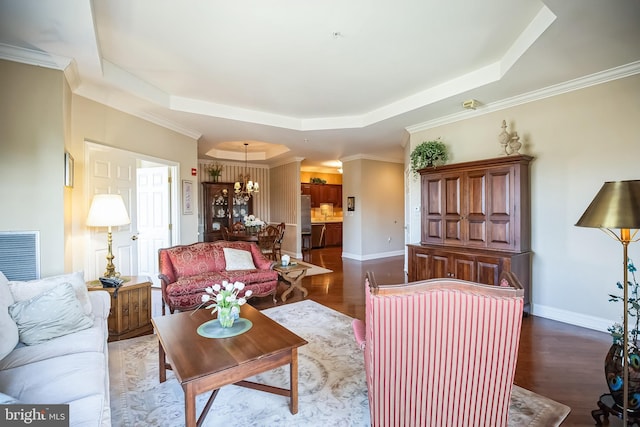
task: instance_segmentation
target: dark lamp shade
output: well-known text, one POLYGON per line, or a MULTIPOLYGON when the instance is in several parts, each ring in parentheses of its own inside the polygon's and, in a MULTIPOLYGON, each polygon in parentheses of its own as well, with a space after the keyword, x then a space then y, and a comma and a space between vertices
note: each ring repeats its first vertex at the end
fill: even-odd
POLYGON ((604 184, 587 209, 576 224, 576 226, 587 227, 613 229, 640 229, 640 180, 633 180, 629 181, 605 182, 604 184))

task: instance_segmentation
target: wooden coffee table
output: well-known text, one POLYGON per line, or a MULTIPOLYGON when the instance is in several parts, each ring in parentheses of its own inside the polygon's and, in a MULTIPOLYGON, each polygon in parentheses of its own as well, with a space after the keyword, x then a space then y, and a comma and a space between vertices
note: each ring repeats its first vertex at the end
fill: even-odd
POLYGON ((220 388, 226 385, 233 384, 289 397, 291 414, 296 414, 298 410, 298 364, 297 349, 308 342, 245 303, 241 308, 241 317, 250 320, 253 324, 252 328, 243 334, 228 338, 205 338, 196 333, 199 326, 213 318, 209 310, 200 309, 193 312, 185 312, 152 318, 159 342, 159 375, 160 383, 166 381, 166 369, 172 369, 185 394, 185 423, 186 427, 201 426, 220 388), (247 378, 286 364, 290 364, 290 389, 244 381, 247 378), (200 415, 196 422, 196 395, 214 390, 200 415))
POLYGON ((284 266, 277 264, 272 268, 278 272, 282 279, 288 283, 289 283, 290 287, 282 293, 281 298, 283 302, 285 302, 289 294, 296 288, 300 290, 303 294, 303 298, 308 295, 308 290, 302 286, 302 279, 306 276, 306 272, 310 267, 306 265, 298 263, 299 264, 284 266))

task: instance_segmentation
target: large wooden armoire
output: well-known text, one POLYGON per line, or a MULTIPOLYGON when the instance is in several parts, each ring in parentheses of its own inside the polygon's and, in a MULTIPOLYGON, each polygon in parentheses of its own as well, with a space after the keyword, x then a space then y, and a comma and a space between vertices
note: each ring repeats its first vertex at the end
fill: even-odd
POLYGON ((203 182, 203 210, 204 232, 204 241, 214 241, 223 239, 222 230, 224 226, 230 229, 234 222, 242 222, 245 215, 252 214, 252 198, 237 197, 234 192, 234 183, 225 183, 203 182))
POLYGON ((446 277, 472 281, 497 286, 501 271, 510 271, 516 275, 524 287, 526 312, 530 312, 531 273, 530 188, 529 167, 532 157, 524 155, 514 155, 496 158, 420 169, 421 183, 421 243, 408 245, 409 252, 408 269, 409 281, 446 277))

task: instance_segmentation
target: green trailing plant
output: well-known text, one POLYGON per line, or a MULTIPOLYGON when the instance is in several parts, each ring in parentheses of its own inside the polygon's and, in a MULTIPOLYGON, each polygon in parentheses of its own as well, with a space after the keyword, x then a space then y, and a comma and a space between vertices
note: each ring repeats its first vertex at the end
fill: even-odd
POLYGON ((319 178, 315 177, 311 177, 313 178, 310 178, 310 183, 317 184, 326 184, 326 180, 319 178))
MULTIPOLYGON (((632 260, 628 258, 627 269, 631 276, 628 280, 627 285, 629 286, 628 293, 628 301, 627 312, 629 317, 633 318, 635 325, 628 331, 629 335, 628 340, 630 346, 634 347, 638 345, 637 340, 640 333, 640 285, 637 281, 635 276, 636 268, 632 260)), ((624 336, 623 325, 618 322, 608 328, 612 336, 614 344, 622 345, 624 336)), ((624 302, 622 296, 610 294, 609 302, 624 302)), ((623 286, 621 282, 617 282, 618 289, 623 290, 623 286)))
POLYGON ((410 156, 411 166, 412 171, 417 174, 419 170, 427 167, 431 167, 443 164, 448 160, 448 153, 445 144, 438 139, 438 140, 425 141, 415 147, 410 156))

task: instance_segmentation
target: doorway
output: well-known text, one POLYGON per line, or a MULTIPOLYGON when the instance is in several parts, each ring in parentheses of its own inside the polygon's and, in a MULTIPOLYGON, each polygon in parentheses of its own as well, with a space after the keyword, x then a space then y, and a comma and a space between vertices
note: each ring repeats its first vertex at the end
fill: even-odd
MULTIPOLYGON (((159 287, 158 270, 158 249, 169 246, 178 241, 179 230, 177 226, 179 217, 176 199, 179 193, 172 177, 178 176, 178 163, 85 141, 87 172, 87 209, 94 194, 112 193, 122 195, 132 223, 126 226, 114 227, 112 231, 114 263, 122 276, 144 275, 151 279, 154 287, 159 287)), ((85 270, 89 279, 95 279, 103 274, 107 248, 106 228, 89 228, 88 253, 85 270)))

